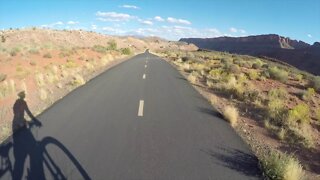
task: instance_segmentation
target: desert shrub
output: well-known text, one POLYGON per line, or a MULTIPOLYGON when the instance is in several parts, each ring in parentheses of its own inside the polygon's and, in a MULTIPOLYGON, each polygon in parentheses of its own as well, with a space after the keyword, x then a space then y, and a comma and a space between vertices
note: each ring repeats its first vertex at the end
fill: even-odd
POLYGON ((284 140, 286 135, 286 129, 284 128, 280 128, 277 133, 277 137, 281 140, 284 140))
POLYGON ((225 67, 227 72, 230 73, 231 73, 235 74, 240 73, 240 69, 238 65, 234 64, 229 64, 231 65, 226 65, 225 67))
POLYGON ((122 48, 121 50, 121 54, 126 55, 130 55, 132 53, 130 49, 131 48, 122 48))
POLYGON ((301 82, 303 78, 303 75, 301 74, 295 74, 294 79, 297 81, 301 82))
POLYGON ((16 68, 16 72, 15 77, 20 79, 24 79, 26 77, 30 74, 30 71, 29 71, 21 66, 22 65, 18 65, 16 68))
POLYGON ((239 66, 242 67, 248 68, 248 69, 252 67, 252 66, 251 62, 243 60, 239 62, 239 66))
POLYGON ((105 56, 101 58, 101 64, 104 66, 110 62, 113 61, 113 56, 110 54, 109 54, 105 55, 105 56))
POLYGON ((272 180, 303 180, 305 175, 302 167, 299 161, 292 155, 291 155, 284 153, 279 152, 274 150, 270 150, 270 152, 266 153, 260 160, 261 165, 264 175, 268 178, 272 180))
POLYGON ((287 90, 283 88, 279 88, 277 89, 271 89, 268 94, 268 98, 271 99, 279 99, 283 100, 287 98, 288 94, 287 90))
POLYGON ((242 60, 241 59, 237 57, 238 58, 233 59, 233 63, 236 64, 240 66, 242 60))
POLYGON ((106 49, 111 50, 116 50, 117 48, 117 43, 115 41, 111 41, 109 42, 108 43, 108 48, 106 49))
POLYGON ((268 70, 264 70, 262 71, 261 72, 261 76, 266 78, 270 78, 270 74, 268 70))
POLYGON ((49 53, 47 53, 42 56, 45 58, 52 58, 52 55, 49 53))
POLYGON ((41 88, 40 91, 39 96, 40 94, 40 99, 43 101, 47 99, 48 98, 47 91, 45 89, 41 88))
POLYGON ((213 88, 215 83, 210 79, 208 79, 206 80, 206 84, 209 88, 213 88))
POLYGON ((280 99, 271 99, 268 101, 267 108, 268 115, 271 119, 271 120, 275 125, 280 126, 284 125, 285 124, 284 120, 286 119, 287 111, 284 107, 284 101, 280 99))
POLYGON ((249 90, 245 90, 243 93, 244 100, 245 99, 249 101, 252 102, 259 100, 260 95, 260 91, 256 89, 247 89, 249 90))
POLYGON ((261 65, 257 63, 253 63, 252 66, 253 69, 260 69, 261 67, 261 65))
POLYGON ((0 73, 0 82, 4 81, 7 77, 7 75, 2 73, 0 73))
POLYGON ((209 77, 213 79, 219 79, 221 74, 222 74, 222 71, 224 70, 220 69, 212 69, 209 73, 209 77))
POLYGON ((34 61, 31 61, 29 64, 32 66, 36 66, 38 64, 34 61))
POLYGON ((100 45, 94 45, 92 48, 92 50, 97 52, 100 53, 104 53, 109 49, 105 47, 100 45))
POLYGON ((38 49, 33 48, 28 51, 30 54, 39 54, 40 53, 38 49))
POLYGON ((22 72, 23 70, 23 69, 20 65, 16 67, 16 71, 18 72, 22 72))
POLYGON ((291 125, 286 128, 286 142, 287 142, 293 146, 299 147, 303 147, 308 149, 314 147, 315 144, 312 136, 312 132, 310 130, 310 125, 298 126, 291 125))
POLYGON ((73 60, 69 59, 68 59, 65 65, 67 69, 68 68, 72 68, 77 67, 77 65, 73 60))
POLYGON ((12 79, 10 79, 9 82, 9 89, 8 87, 9 91, 9 92, 14 93, 16 92, 16 84, 14 80, 12 79))
POLYGON ((269 67, 269 65, 267 64, 263 64, 261 67, 264 69, 268 69, 269 67))
POLYGON ((191 59, 187 56, 185 56, 181 58, 182 62, 185 62, 191 59))
POLYGON ((236 76, 237 78, 238 83, 242 84, 243 83, 247 83, 248 82, 248 78, 247 77, 244 73, 241 73, 236 76))
POLYGON ((204 64, 200 63, 194 63, 192 64, 191 65, 191 69, 199 72, 203 70, 208 70, 208 69, 204 64))
POLYGON ((20 49, 18 48, 13 48, 12 50, 11 48, 10 55, 12 56, 16 56, 20 51, 20 49))
POLYGON ((4 43, 5 43, 6 39, 4 35, 2 35, 1 38, 1 42, 4 43))
POLYGON ((260 69, 262 67, 263 63, 260 59, 256 59, 254 63, 252 64, 252 68, 255 69, 260 69))
POLYGON ((17 52, 16 51, 12 51, 11 49, 10 54, 12 56, 16 56, 17 54, 17 52))
POLYGON ((232 126, 234 127, 237 123, 238 119, 239 114, 238 116, 238 111, 235 107, 231 106, 226 106, 223 111, 223 115, 224 117, 231 125, 232 126))
POLYGON ((251 70, 248 72, 248 76, 250 80, 254 80, 258 79, 260 74, 258 74, 260 73, 255 70, 251 70))
POLYGON ((302 93, 302 99, 306 101, 308 101, 312 99, 312 98, 315 94, 315 90, 312 88, 308 88, 307 90, 302 93))
POLYGON ((45 85, 44 77, 42 73, 39 73, 35 75, 35 79, 38 86, 41 87, 45 85))
POLYGON ((315 113, 316 117, 316 118, 320 123, 320 108, 317 108, 315 113))
POLYGON ((82 85, 85 84, 85 80, 83 78, 80 74, 75 74, 71 83, 71 85, 76 86, 82 85))
POLYGON ((280 126, 284 125, 287 114, 287 110, 284 105, 285 105, 285 102, 284 102, 287 96, 287 92, 285 89, 281 88, 277 89, 272 89, 268 94, 268 98, 267 111, 268 115, 271 119, 271 123, 272 122, 277 125, 280 126))
POLYGON ((210 94, 208 99, 209 99, 210 104, 213 106, 215 106, 217 104, 218 100, 217 96, 213 94, 210 94))
POLYGON ((287 81, 288 79, 288 72, 284 70, 278 68, 274 66, 274 67, 269 68, 268 71, 271 78, 279 81, 283 83, 287 81))
POLYGON ((221 63, 226 64, 233 64, 233 59, 230 57, 224 57, 221 59, 221 63))
POLYGON ((309 106, 307 104, 303 103, 297 105, 290 110, 289 109, 288 116, 288 121, 291 123, 297 123, 302 124, 309 123, 310 121, 310 113, 309 106))
POLYGON ((320 76, 315 76, 317 77, 313 77, 311 81, 311 85, 316 91, 320 91, 320 76))
POLYGON ((188 75, 187 79, 193 84, 195 84, 197 81, 198 74, 194 71, 188 75))

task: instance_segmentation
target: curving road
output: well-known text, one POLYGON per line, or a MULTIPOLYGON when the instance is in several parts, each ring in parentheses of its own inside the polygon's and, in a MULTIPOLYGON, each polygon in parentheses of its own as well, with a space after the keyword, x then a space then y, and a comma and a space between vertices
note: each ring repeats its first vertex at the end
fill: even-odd
POLYGON ((150 180, 154 179, 165 180, 201 180, 262 179, 257 160, 244 142, 199 93, 167 62, 152 54, 146 52, 116 66, 100 75, 74 91, 37 117, 42 123, 42 127, 22 130, 17 133, 5 144, 0 146, 0 179, 89 179, 150 180))

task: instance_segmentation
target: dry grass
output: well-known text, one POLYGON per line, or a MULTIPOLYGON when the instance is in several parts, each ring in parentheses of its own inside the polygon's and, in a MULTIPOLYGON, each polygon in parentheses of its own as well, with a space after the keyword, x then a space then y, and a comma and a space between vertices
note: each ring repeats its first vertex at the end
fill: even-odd
MULTIPOLYGON (((194 58, 185 58, 181 61, 178 60, 186 55, 176 53, 173 63, 186 72, 189 73, 188 80, 192 82, 196 73, 207 81, 203 84, 206 85, 213 94, 208 96, 208 100, 213 106, 223 100, 214 95, 215 93, 224 95, 235 104, 234 106, 242 105, 243 102, 254 106, 258 111, 255 117, 263 119, 265 128, 277 137, 282 143, 293 147, 302 148, 314 148, 314 132, 310 124, 311 117, 320 120, 320 110, 308 105, 316 103, 316 107, 318 97, 317 92, 318 78, 305 78, 303 72, 295 72, 291 69, 280 65, 263 60, 252 59, 252 57, 247 57, 216 52, 194 52, 194 58), (296 88, 291 86, 293 82, 303 86, 307 90, 302 94, 298 94, 296 88), (273 87, 269 89, 261 89, 264 83, 270 84, 273 87), (271 80, 272 79, 282 82, 281 83, 271 80)), ((298 180, 304 178, 304 173, 299 161, 296 160, 293 155, 284 154, 279 152, 269 154, 263 151, 261 156, 266 155, 264 159, 260 159, 262 163, 267 162, 264 165, 264 172, 269 179, 298 180)), ((237 125, 238 115, 238 110, 232 106, 226 106, 222 111, 224 117, 233 127, 237 125)), ((276 148, 272 146, 270 150, 276 148)), ((201 83, 202 81, 196 82, 201 83)))
POLYGON ((43 88, 41 88, 39 93, 41 101, 42 100, 43 101, 47 99, 48 98, 47 93, 47 91, 43 88))
POLYGON ((315 112, 316 112, 316 117, 317 121, 319 121, 320 123, 320 108, 317 108, 315 112))
POLYGON ((232 126, 234 127, 237 123, 239 114, 238 115, 238 111, 235 107, 231 106, 226 106, 223 111, 223 115, 225 118, 231 125, 232 126))
POLYGON ((299 161, 292 156, 294 155, 289 155, 285 153, 281 153, 277 151, 271 151, 265 155, 261 160, 261 163, 264 174, 268 179, 275 180, 303 180, 305 175, 302 167, 299 161))
POLYGON ((38 73, 37 75, 36 73, 35 80, 36 78, 36 82, 39 87, 43 87, 45 84, 44 77, 42 73, 38 73))
POLYGON ((310 120, 310 113, 309 106, 307 104, 303 103, 301 104, 296 105, 298 106, 293 107, 293 109, 289 110, 288 117, 288 121, 291 123, 308 124, 309 124, 310 120))
POLYGON ((73 86, 79 86, 85 84, 85 81, 83 77, 79 74, 75 74, 71 83, 73 86))
POLYGON ((297 160, 292 157, 292 158, 289 159, 286 166, 284 174, 284 180, 303 180, 304 178, 304 173, 303 169, 301 165, 297 160))
POLYGON ((193 84, 195 84, 197 81, 197 77, 194 73, 190 73, 188 76, 188 80, 193 84))
POLYGON ((218 103, 218 97, 216 95, 212 94, 209 95, 209 100, 211 105, 214 106, 218 103))

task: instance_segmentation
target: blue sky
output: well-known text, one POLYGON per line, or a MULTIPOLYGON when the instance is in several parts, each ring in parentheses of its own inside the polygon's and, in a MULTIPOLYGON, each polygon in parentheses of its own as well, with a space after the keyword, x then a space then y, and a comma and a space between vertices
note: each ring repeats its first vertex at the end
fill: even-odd
POLYGON ((320 40, 320 0, 163 0, 159 1, 145 0, 37 0, 0 0, 0 29, 19 28, 30 27, 34 26, 46 28, 61 29, 80 29, 96 31, 104 34, 119 35, 158 36, 171 40, 177 40, 183 37, 207 37, 230 36, 242 36, 264 34, 277 34, 310 43, 320 40))

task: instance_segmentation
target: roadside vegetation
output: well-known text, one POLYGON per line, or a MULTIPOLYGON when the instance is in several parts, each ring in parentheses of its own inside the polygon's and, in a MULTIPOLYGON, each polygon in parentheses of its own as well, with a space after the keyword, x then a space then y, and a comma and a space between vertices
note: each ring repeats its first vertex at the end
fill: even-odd
POLYGON ((17 93, 25 90, 27 102, 32 102, 30 109, 35 115, 40 113, 46 108, 69 92, 78 87, 85 84, 87 80, 101 72, 110 64, 115 60, 126 57, 135 53, 134 51, 128 48, 117 48, 117 42, 112 40, 104 46, 98 44, 88 48, 56 46, 49 43, 42 46, 24 46, 20 45, 10 49, 1 51, 0 55, 5 61, 0 60, 0 141, 4 140, 12 133, 11 126, 11 122, 13 118, 12 106, 17 98, 17 93), (7 62, 11 62, 9 66, 7 62))
POLYGON ((315 170, 308 168, 305 176, 305 169, 311 165, 312 167, 320 159, 304 158, 306 156, 311 157, 320 154, 320 145, 318 139, 320 139, 320 108, 320 77, 263 59, 249 56, 244 56, 220 52, 204 52, 166 51, 158 54, 164 57, 181 71, 186 77, 209 101, 214 106, 218 109, 226 120, 251 146, 259 158, 266 177, 270 179, 282 179, 289 180, 302 179, 305 177, 314 177, 315 170))

